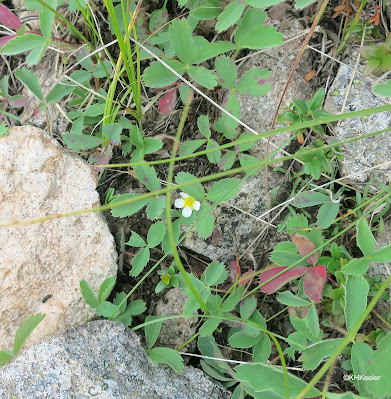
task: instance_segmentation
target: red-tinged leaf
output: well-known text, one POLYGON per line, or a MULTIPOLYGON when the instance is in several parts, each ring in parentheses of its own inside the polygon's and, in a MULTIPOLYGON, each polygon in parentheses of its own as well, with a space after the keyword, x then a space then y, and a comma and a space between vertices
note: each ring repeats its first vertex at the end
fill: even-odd
POLYGON ((8 27, 12 29, 17 30, 21 28, 22 24, 20 20, 6 7, 4 5, 0 4, 0 24, 6 25, 8 27))
POLYGON ((236 279, 237 274, 239 274, 238 278, 240 278, 241 274, 240 266, 238 265, 236 261, 235 262, 234 260, 229 263, 228 267, 230 271, 230 276, 233 281, 237 280, 236 279))
POLYGON ((33 112, 32 117, 34 117, 40 114, 41 110, 42 112, 45 106, 44 105, 40 105, 34 109, 33 112))
POLYGON ((242 274, 240 278, 242 279, 244 278, 246 279, 242 280, 239 283, 239 285, 243 285, 247 283, 252 279, 254 278, 253 273, 256 272, 252 269, 249 270, 243 274, 242 274), (246 276, 250 276, 248 277, 246 276))
POLYGON ((19 96, 14 96, 9 98, 8 102, 11 108, 17 108, 24 107, 28 101, 28 98, 23 96, 21 96, 17 95, 19 96))
MULTIPOLYGON (((110 145, 106 145, 103 150, 94 151, 90 156, 88 160, 90 164, 105 165, 109 164, 110 161, 112 157, 112 146, 110 145)), ((96 174, 98 174, 104 171, 104 169, 100 167, 94 167, 93 169, 96 174)))
POLYGON ((5 45, 11 40, 17 36, 16 33, 15 35, 11 35, 2 37, 0 39, 0 49, 5 45))
MULTIPOLYGON (((290 281, 296 279, 300 277, 304 274, 310 269, 306 267, 294 267, 286 272, 280 275, 268 283, 262 286, 261 289, 264 293, 269 294, 276 292, 278 289, 290 281)), ((273 268, 267 270, 260 275, 260 285, 274 276, 278 273, 286 269, 289 266, 282 266, 273 268)))
POLYGON ((325 283, 326 275, 326 266, 318 266, 307 269, 307 273, 304 275, 303 282, 303 286, 305 294, 313 301, 318 302, 322 301, 322 291, 325 283))
POLYGON ((167 114, 171 113, 174 109, 176 104, 177 98, 177 87, 175 87, 172 89, 165 95, 159 99, 159 103, 158 107, 159 111, 163 113, 163 114, 167 114))
MULTIPOLYGON (((291 237, 292 241, 295 245, 298 250, 300 255, 304 257, 309 253, 316 249, 316 247, 314 243, 309 239, 308 238, 297 233, 293 233, 291 237)), ((315 253, 305 259, 314 266, 316 266, 319 257, 318 253, 315 253)))

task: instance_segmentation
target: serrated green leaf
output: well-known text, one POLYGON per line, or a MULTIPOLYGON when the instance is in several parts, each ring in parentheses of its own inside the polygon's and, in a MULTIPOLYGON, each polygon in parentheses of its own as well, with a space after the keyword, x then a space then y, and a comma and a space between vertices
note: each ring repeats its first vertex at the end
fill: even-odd
POLYGON ((317 221, 317 225, 323 229, 330 227, 332 223, 335 219, 338 213, 340 204, 339 203, 335 203, 329 202, 330 203, 326 203, 321 206, 318 212, 317 221))
POLYGON ((153 220, 159 219, 165 209, 166 201, 165 196, 160 196, 157 198, 153 198, 147 207, 147 215, 148 219, 153 220))
POLYGON ((179 151, 179 156, 184 156, 192 154, 196 150, 206 142, 206 140, 202 139, 199 139, 195 140, 187 141, 183 143, 181 143, 179 151))
MULTIPOLYGON (((357 375, 366 375, 366 370, 370 364, 369 361, 370 357, 372 356, 374 352, 369 345, 365 343, 356 341, 353 344, 351 351, 351 362, 354 374, 357 375)), ((363 395, 368 395, 365 388, 365 381, 356 380, 356 382, 360 393, 365 394, 363 395)))
POLYGON ((373 254, 375 247, 374 239, 371 231, 366 220, 362 219, 358 222, 357 229, 357 236, 356 238, 357 244, 360 249, 365 256, 370 256, 373 254))
POLYGON ((212 234, 214 226, 214 219, 211 213, 211 208, 209 204, 205 200, 201 202, 201 206, 199 211, 197 213, 197 218, 199 221, 196 226, 198 233, 199 237, 204 239, 208 238, 212 234))
POLYGON ((260 338, 259 340, 253 348, 253 352, 252 357, 254 362, 263 363, 264 363, 269 359, 271 352, 272 347, 271 346, 271 342, 269 336, 265 333, 261 333, 259 337, 260 338))
POLYGON ((238 21, 240 17, 241 17, 245 7, 245 2, 233 1, 235 2, 230 3, 218 17, 218 21, 215 28, 218 33, 226 30, 238 21))
POLYGON ((318 336, 320 332, 319 321, 316 309, 314 305, 311 305, 307 314, 305 321, 307 327, 313 336, 318 336))
POLYGON ((148 189, 150 192, 158 190, 161 188, 160 181, 157 177, 156 171, 154 167, 152 166, 144 165, 140 165, 138 166, 134 166, 134 170, 137 177, 148 189))
POLYGON ((203 337, 213 334, 213 333, 218 327, 222 321, 224 319, 220 318, 208 318, 201 327, 199 331, 200 336, 203 337))
MULTIPOLYGON (((155 344, 160 333, 163 321, 157 321, 159 322, 152 323, 144 327, 146 340, 147 341, 148 349, 152 348, 155 344)), ((145 320, 145 322, 149 322, 156 319, 158 318, 155 316, 148 315, 145 320)))
MULTIPOLYGON (((260 363, 250 363, 246 364, 242 364, 236 367, 234 378, 247 384, 258 394, 257 398, 273 399, 282 398, 286 398, 284 378, 283 370, 272 366, 260 363)), ((303 389, 307 387, 307 383, 299 378, 288 373, 288 381, 290 397, 291 398, 298 396, 303 389)), ((315 388, 313 388, 307 393, 307 397, 321 396, 321 392, 315 388)))
POLYGON ((26 51, 32 50, 36 48, 41 48, 44 44, 46 42, 46 38, 42 36, 34 34, 26 34, 22 36, 18 36, 11 40, 5 45, 1 48, 4 55, 13 55, 25 52, 26 51))
POLYGON ((233 43, 225 41, 216 41, 218 42, 209 43, 209 42, 202 46, 197 48, 195 58, 193 63, 198 64, 207 60, 215 57, 226 52, 231 51, 235 49, 235 45, 233 43))
POLYGON ((153 224, 152 224, 148 232, 147 240, 149 248, 151 248, 155 247, 163 240, 164 236, 166 233, 166 227, 163 221, 159 221, 153 224))
POLYGON ((299 360, 303 362, 303 368, 307 370, 313 370, 318 367, 322 360, 332 355, 335 350, 341 343, 344 340, 340 338, 338 339, 325 340, 321 342, 313 344, 305 348, 302 352, 302 354, 299 360))
POLYGON ((378 84, 374 87, 373 92, 376 94, 386 97, 391 97, 391 80, 386 80, 388 81, 384 84, 378 84))
POLYGON ((132 232, 131 237, 130 237, 128 242, 125 243, 126 245, 136 247, 145 247, 146 245, 146 244, 140 235, 133 231, 132 232))
POLYGON ((369 285, 363 276, 347 276, 347 279, 345 287, 345 304, 344 309, 346 321, 346 327, 348 331, 351 331, 354 325, 358 320, 361 316, 365 310, 367 305, 367 297, 369 290, 369 285))
POLYGON ((289 291, 284 291, 286 292, 282 292, 277 295, 277 300, 281 303, 288 306, 308 306, 312 303, 308 301, 298 297, 294 295, 289 291))
POLYGON ((294 199, 290 204, 298 208, 303 208, 313 206, 330 202, 330 198, 326 195, 316 191, 305 191, 307 192, 302 192, 296 195, 294 199))
POLYGON ((201 276, 201 280, 205 285, 210 286, 221 284, 228 277, 228 273, 223 262, 212 262, 212 263, 208 265, 208 266, 201 276))
POLYGON ((183 361, 180 355, 176 350, 170 348, 161 347, 157 348, 154 348, 147 352, 148 355, 151 360, 158 363, 162 363, 167 364, 177 372, 180 373, 183 371, 184 366, 183 361))
POLYGON ((245 95, 254 96, 263 96, 272 89, 271 80, 271 73, 268 69, 252 68, 243 75, 235 89, 245 95))
POLYGON ((229 337, 228 341, 230 345, 231 346, 237 348, 249 348, 257 344, 260 339, 260 336, 253 337, 248 335, 243 332, 236 332, 229 337))
MULTIPOLYGON (((201 354, 208 357, 220 359, 225 359, 221 351, 217 345, 215 340, 213 336, 209 335, 210 336, 200 337, 198 339, 198 347, 201 354)), ((232 370, 229 365, 225 362, 211 359, 204 359, 206 363, 215 369, 223 373, 232 374, 232 370)))
POLYGON ((103 115, 105 107, 105 104, 94 104, 90 106, 86 108, 86 109, 84 112, 85 116, 92 117, 103 115))
POLYGON ((121 139, 122 127, 119 123, 114 123, 112 124, 108 124, 103 126, 103 135, 108 139, 115 145, 119 145, 121 143, 121 139))
POLYGON ((26 64, 29 66, 35 65, 39 63, 39 62, 42 58, 46 50, 50 43, 50 39, 47 39, 43 44, 34 48, 26 58, 26 64))
POLYGON ((39 313, 38 314, 29 316, 22 324, 22 326, 17 329, 14 340, 14 345, 13 352, 16 356, 21 349, 24 343, 29 336, 32 332, 44 318, 46 315, 39 313))
MULTIPOLYGON (((144 82, 146 86, 153 88, 158 88, 168 86, 175 82, 179 78, 175 75, 163 65, 158 62, 153 62, 149 67, 145 69, 144 74, 144 82)), ((174 60, 164 60, 166 64, 170 66, 173 69, 181 76, 185 73, 186 69, 185 65, 178 61, 174 60)))
POLYGON ((187 67, 192 65, 193 61, 195 57, 195 46, 194 41, 192 35, 192 30, 187 20, 185 19, 180 20, 174 19, 172 22, 169 30, 170 34, 170 40, 171 44, 174 49, 177 56, 187 67))
POLYGON ((101 285, 99 290, 98 299, 99 303, 103 303, 109 296, 114 287, 116 282, 116 278, 114 277, 110 277, 105 279, 101 285))
POLYGON ((205 197, 205 192, 203 187, 201 183, 198 183, 197 178, 189 173, 185 172, 182 172, 178 173, 175 179, 177 184, 181 184, 190 182, 194 182, 194 184, 187 186, 183 189, 187 194, 196 199, 200 201, 204 199, 205 197))
POLYGON ((378 345, 378 348, 369 359, 370 364, 366 371, 366 375, 380 377, 376 379, 365 381, 365 389, 376 398, 388 398, 391 391, 391 379, 389 378, 391 343, 391 335, 390 333, 382 339, 378 345))
POLYGON ((190 77, 195 81, 204 87, 211 90, 212 89, 217 85, 217 78, 215 74, 211 71, 201 66, 191 66, 187 71, 190 77))
POLYGON ((239 193, 240 189, 240 180, 233 178, 226 178, 228 179, 223 179, 215 183, 211 188, 208 193, 208 200, 214 202, 223 202, 235 197, 239 193))
POLYGON ((346 275, 351 275, 356 276, 365 274, 369 268, 370 262, 367 258, 361 258, 357 259, 353 259, 349 261, 346 265, 342 267, 341 272, 345 274, 346 275))
POLYGON ((124 313, 124 310, 125 312, 127 306, 126 293, 122 291, 122 292, 117 293, 116 297, 113 300, 113 304, 117 306, 117 307, 121 304, 120 308, 119 309, 119 313, 124 313))
POLYGON ((226 56, 216 58, 215 65, 219 85, 228 89, 233 89, 235 86, 237 75, 237 68, 233 60, 226 56))
POLYGON ((272 47, 283 44, 282 40, 283 36, 273 27, 262 25, 263 22, 266 16, 266 12, 256 9, 249 9, 245 13, 239 26, 235 34, 234 39, 237 48, 260 49, 272 47))
POLYGON ((234 151, 227 151, 223 157, 222 157, 218 163, 218 167, 222 170, 224 171, 228 170, 232 167, 235 162, 236 158, 236 152, 234 151))
POLYGON ((132 301, 127 307, 126 312, 127 313, 133 316, 141 314, 147 310, 146 305, 144 301, 140 299, 132 301))
POLYGON ((134 276, 135 277, 139 275, 147 264, 149 260, 150 256, 150 251, 148 247, 145 247, 138 252, 131 262, 132 268, 129 274, 130 276, 134 276))
POLYGON ((102 144, 102 140, 100 138, 93 136, 83 134, 71 133, 64 133, 62 136, 64 143, 69 149, 79 151, 83 151, 91 149, 96 147, 102 144))
POLYGON ((144 150, 145 154, 150 154, 155 152, 161 149, 163 145, 162 141, 160 140, 148 137, 144 139, 144 150))
MULTIPOLYGON (((40 25, 41 30, 43 34, 47 39, 51 39, 51 32, 55 14, 46 7, 43 7, 39 15, 40 25)), ((52 8, 55 9, 57 8, 57 0, 45 0, 46 4, 52 8)))
POLYGON ((201 134, 206 138, 209 139, 211 136, 211 134, 209 122, 209 118, 205 115, 201 115, 197 120, 197 125, 199 129, 201 134))
POLYGON ((97 308, 98 307, 100 303, 98 299, 88 283, 84 280, 80 280, 80 288, 83 296, 87 304, 93 308, 97 308))
POLYGON ((36 75, 26 68, 21 68, 23 69, 17 69, 15 72, 15 76, 34 94, 39 100, 43 101, 44 96, 43 95, 42 90, 37 77, 36 75))
POLYGON ((69 82, 70 83, 58 83, 49 93, 46 99, 47 104, 59 101, 61 99, 70 93, 77 87, 73 85, 73 84, 69 82))
POLYGON ((113 314, 113 317, 117 317, 119 315, 119 311, 118 310, 116 311, 117 306, 110 302, 106 301, 104 302, 102 302, 96 309, 97 314, 103 317, 111 317, 113 314))
MULTIPOLYGON (((137 212, 147 205, 152 200, 149 198, 134 202, 134 203, 117 206, 112 207, 112 215, 116 217, 125 217, 130 216, 137 212)), ((114 205, 120 202, 133 198, 140 196, 142 194, 126 193, 128 194, 117 195, 115 199, 110 203, 114 205)))
POLYGON ((219 162, 221 158, 221 151, 218 149, 219 145, 215 140, 208 140, 208 142, 206 148, 207 150, 211 150, 215 148, 217 150, 206 154, 208 159, 210 163, 215 163, 215 164, 219 162))
POLYGON ((371 261, 375 262, 376 263, 380 263, 387 262, 391 261, 391 245, 389 245, 373 253, 370 257, 371 261))
POLYGON ((225 312, 229 312, 233 310, 236 305, 240 302, 244 291, 244 287, 245 286, 241 285, 236 287, 235 291, 229 295, 223 303, 221 307, 221 310, 225 312))
MULTIPOLYGON (((226 114, 224 113, 218 120, 214 125, 217 131, 224 134, 228 138, 233 138, 232 132, 236 134, 235 130, 239 124, 239 123, 226 114)), ((223 107, 232 115, 239 119, 240 117, 240 106, 237 97, 235 93, 230 93, 228 97, 226 97, 223 103, 223 107)))
POLYGON ((256 308, 257 304, 257 300, 256 300, 255 296, 251 296, 244 299, 240 302, 240 314, 241 318, 245 319, 249 319, 252 314, 256 308))

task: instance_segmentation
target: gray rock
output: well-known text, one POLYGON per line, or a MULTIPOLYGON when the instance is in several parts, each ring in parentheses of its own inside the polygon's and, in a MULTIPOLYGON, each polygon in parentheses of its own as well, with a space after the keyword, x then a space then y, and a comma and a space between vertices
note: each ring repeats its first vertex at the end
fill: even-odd
MULTIPOLYGON (((177 349, 196 333, 198 323, 198 319, 189 317, 184 317, 163 321, 162 328, 157 342, 157 346, 163 346, 177 349)), ((174 315, 179 315, 183 314, 183 308, 188 298, 180 288, 172 288, 165 293, 163 297, 160 296, 155 308, 154 314, 159 317, 174 315)), ((195 345, 195 341, 192 341, 192 343, 180 350, 185 351, 193 350, 195 345)))
MULTIPOLYGON (((368 275, 372 277, 376 275, 380 275, 382 277, 382 281, 384 281, 389 277, 391 270, 391 261, 386 263, 371 263, 370 267, 368 270, 368 275)), ((383 234, 375 236, 376 242, 376 248, 377 250, 385 247, 391 244, 391 222, 388 218, 384 223, 384 230, 383 234)), ((391 298, 386 301, 381 299, 376 305, 379 312, 383 315, 391 311, 391 298)), ((391 287, 388 287, 387 289, 390 296, 391 296, 391 287)))
MULTIPOLYGON (((208 257, 214 261, 223 262, 227 265, 231 261, 236 259, 236 248, 231 234, 233 234, 236 240, 240 254, 242 254, 258 236, 257 244, 252 249, 267 251, 284 239, 286 233, 276 234, 275 228, 271 227, 269 234, 265 237, 259 237, 260 233, 265 230, 267 217, 263 217, 262 220, 255 219, 267 211, 267 204, 264 173, 261 173, 257 176, 252 176, 246 179, 242 184, 241 189, 235 198, 221 204, 212 211, 215 221, 215 228, 211 237, 205 240, 198 238, 197 232, 193 230, 185 239, 181 244, 198 253, 208 257)), ((281 197, 286 189, 286 184, 283 180, 283 174, 269 170, 268 173, 268 190, 270 194, 273 189, 280 185, 278 198, 285 199, 281 197)))
MULTIPOLYGON (((360 172, 349 179, 360 190, 371 180, 372 190, 379 187, 378 181, 386 184, 391 181, 391 166, 386 166, 367 172, 362 172, 364 168, 369 168, 390 160, 391 149, 390 132, 386 132, 380 135, 351 143, 343 147, 344 156, 341 171, 343 177, 353 173, 360 172)), ((336 125, 335 132, 336 138, 341 141, 356 136, 387 128, 391 125, 391 112, 384 112, 366 117, 346 119, 336 125)), ((372 93, 374 83, 361 75, 355 75, 348 96, 344 112, 354 111, 381 106, 387 104, 372 93)), ((353 72, 350 68, 342 64, 328 93, 325 103, 325 110, 333 114, 340 114, 353 72)), ((344 62, 353 69, 357 53, 353 52, 344 62)), ((358 69, 361 73, 367 61, 362 61, 358 69)))
POLYGON ((131 398, 146 399, 223 399, 231 397, 229 392, 198 370, 187 366, 180 375, 167 366, 151 362, 143 349, 136 334, 121 324, 107 321, 95 321, 72 329, 63 334, 35 344, 26 350, 0 371, 0 398, 37 399, 86 399, 92 397, 102 399, 127 399, 131 398))
MULTIPOLYGON (((263 69, 269 69, 272 74, 272 89, 264 96, 255 98, 238 93, 242 121, 260 133, 269 131, 276 110, 282 93, 303 41, 303 36, 288 42, 278 47, 269 49, 259 54, 253 54, 241 67, 239 73, 240 76, 244 75, 247 71, 255 67, 263 69)), ((293 99, 309 100, 313 94, 310 83, 304 81, 303 77, 312 69, 308 52, 305 52, 300 63, 298 68, 292 78, 284 97, 280 108, 280 112, 289 106, 293 99)), ((285 21, 281 23, 273 19, 269 19, 269 25, 275 25, 280 32, 284 35, 284 41, 301 33, 302 29, 300 22, 295 20, 285 21)), ((287 141, 292 134, 291 132, 287 132, 270 137, 270 144, 268 154, 287 141)), ((250 150, 250 153, 260 159, 264 159, 266 152, 266 141, 262 140, 250 150)), ((274 128, 285 126, 287 125, 275 123, 274 128)), ((285 154, 279 153, 278 157, 283 156, 285 154)))
MULTIPOLYGON (((100 284, 108 277, 117 275, 117 256, 112 235, 100 213, 89 213, 20 227, 0 228, 0 349, 11 348, 16 330, 31 314, 44 313, 46 317, 33 332, 26 343, 31 344, 49 335, 61 333, 74 326, 83 323, 96 313, 86 303, 82 296, 79 284, 82 279, 86 280, 95 292, 99 291, 100 284)), ((0 225, 15 220, 30 220, 50 215, 92 208, 99 205, 99 197, 96 191, 96 181, 91 169, 83 160, 64 151, 60 145, 38 128, 26 126, 10 128, 6 136, 0 138, 0 225)))

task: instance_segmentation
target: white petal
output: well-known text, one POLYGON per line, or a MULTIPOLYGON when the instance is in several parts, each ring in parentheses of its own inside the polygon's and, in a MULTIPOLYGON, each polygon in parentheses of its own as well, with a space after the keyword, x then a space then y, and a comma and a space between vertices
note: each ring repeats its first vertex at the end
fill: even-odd
POLYGON ((182 213, 183 216, 187 218, 188 217, 190 217, 192 213, 192 209, 189 207, 184 207, 182 213))
POLYGON ((180 198, 178 199, 176 199, 175 202, 175 207, 179 208, 183 208, 185 204, 184 200, 180 198))
POLYGON ((187 193, 181 192, 180 195, 182 198, 189 198, 189 195, 187 193))
POLYGON ((196 211, 198 211, 200 209, 200 205, 201 205, 199 201, 195 201, 193 205, 193 209, 196 211))

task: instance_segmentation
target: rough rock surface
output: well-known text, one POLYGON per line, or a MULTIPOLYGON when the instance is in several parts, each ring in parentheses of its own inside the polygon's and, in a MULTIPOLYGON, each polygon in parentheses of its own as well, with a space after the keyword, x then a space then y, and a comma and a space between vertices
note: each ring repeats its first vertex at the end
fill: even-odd
MULTIPOLYGON (((363 169, 369 168, 391 160, 391 150, 390 131, 383 134, 350 143, 343 147, 344 153, 344 160, 342 164, 342 175, 345 176, 353 173, 361 172, 349 178, 354 185, 361 189, 372 179, 373 188, 378 187, 376 180, 386 184, 391 181, 391 165, 381 167, 368 172, 362 172, 363 169)), ((335 126, 335 137, 341 141, 359 135, 368 133, 387 128, 391 125, 391 112, 384 112, 366 117, 346 119, 335 126)), ((350 55, 344 62, 349 66, 341 65, 334 81, 328 93, 325 103, 325 110, 333 114, 342 113, 342 107, 353 73, 357 52, 350 55)), ((386 105, 381 99, 372 93, 374 82, 358 74, 354 78, 348 95, 344 112, 354 111, 386 105)), ((358 70, 362 71, 366 61, 360 63, 358 70)))
MULTIPOLYGON (((255 98, 238 93, 242 121, 260 133, 265 132, 270 130, 271 124, 282 93, 305 36, 301 36, 278 47, 269 49, 259 54, 252 55, 241 67, 239 71, 240 76, 244 75, 247 71, 255 67, 263 69, 269 69, 272 74, 272 89, 264 96, 255 98)), ((303 77, 312 69, 309 60, 308 52, 305 52, 300 63, 298 68, 292 78, 284 97, 280 108, 280 112, 289 106, 293 99, 309 100, 313 94, 310 83, 304 81, 303 77)), ((299 21, 294 20, 284 21, 281 22, 271 18, 268 23, 275 26, 284 36, 283 40, 285 41, 302 33, 302 27, 299 21)), ((288 140, 292 133, 288 132, 270 137, 270 144, 268 154, 288 140)), ((266 141, 262 140, 250 150, 250 153, 260 159, 264 158, 266 154, 266 141)), ((275 123, 274 128, 285 126, 287 125, 275 123)), ((278 156, 284 156, 281 152, 278 156)), ((279 5, 283 7, 286 3, 279 5)))
MULTIPOLYGON (((41 312, 47 315, 26 343, 30 344, 48 335, 60 333, 75 325, 85 322, 88 315, 95 314, 82 297, 79 286, 80 280, 85 279, 96 293, 105 278, 116 275, 117 268, 116 261, 117 257, 113 239, 103 218, 99 213, 90 213, 21 227, 0 228, 0 315, 0 349, 11 347, 16 330, 28 316, 41 312)), ((96 181, 90 169, 83 160, 66 153, 60 146, 40 129, 29 126, 9 128, 8 134, 0 139, 0 223, 15 220, 32 219, 54 214, 95 207, 99 205, 99 198, 95 189, 96 181)))
MULTIPOLYGON (((215 221, 215 228, 212 236, 205 240, 198 238, 197 232, 192 231, 181 244, 186 247, 215 261, 224 262, 227 264, 231 261, 236 259, 236 248, 231 234, 233 234, 236 240, 241 255, 253 242, 258 237, 256 245, 251 248, 253 250, 268 251, 285 237, 285 233, 277 234, 274 227, 270 227, 269 233, 265 238, 258 235, 265 231, 267 216, 265 216, 260 220, 255 219, 267 211, 267 202, 265 186, 265 177, 262 172, 257 176, 252 176, 248 178, 242 183, 241 190, 236 197, 218 206, 212 211, 215 221)), ((281 185, 277 195, 281 202, 286 199, 283 196, 284 189, 287 190, 282 174, 269 169, 268 174, 268 189, 269 193, 279 185, 281 185)), ((281 220, 277 220, 274 224, 278 224, 281 220)))
POLYGON ((101 399, 153 399, 226 399, 231 396, 223 387, 206 376, 199 370, 187 366, 180 375, 166 365, 152 363, 145 353, 136 334, 121 324, 107 321, 96 321, 72 329, 63 334, 35 344, 26 350, 0 371, 0 398, 6 398, 53 399, 81 399, 95 397, 101 399))
MULTIPOLYGON (((379 275, 382 276, 382 281, 386 280, 389 276, 391 271, 391 261, 386 263, 371 263, 370 267, 368 270, 368 275, 372 277, 375 275, 379 275)), ((376 241, 376 249, 380 249, 385 247, 391 244, 391 223, 390 218, 384 222, 384 230, 383 234, 379 235, 379 234, 375 237, 376 241)), ((383 314, 391 311, 391 298, 386 301, 381 299, 377 304, 378 311, 383 314)), ((389 287, 387 292, 391 295, 391 287, 389 287)))
MULTIPOLYGON (((157 343, 158 346, 163 346, 177 349, 191 337, 195 334, 198 323, 198 319, 194 318, 178 318, 176 319, 168 320, 164 321, 162 327, 157 343)), ((182 291, 180 288, 174 288, 167 291, 165 295, 161 298, 159 300, 155 308, 154 314, 159 317, 174 315, 179 315, 183 314, 183 308, 188 298, 182 291)), ((194 348, 195 340, 189 345, 181 350, 184 351, 194 348)))

